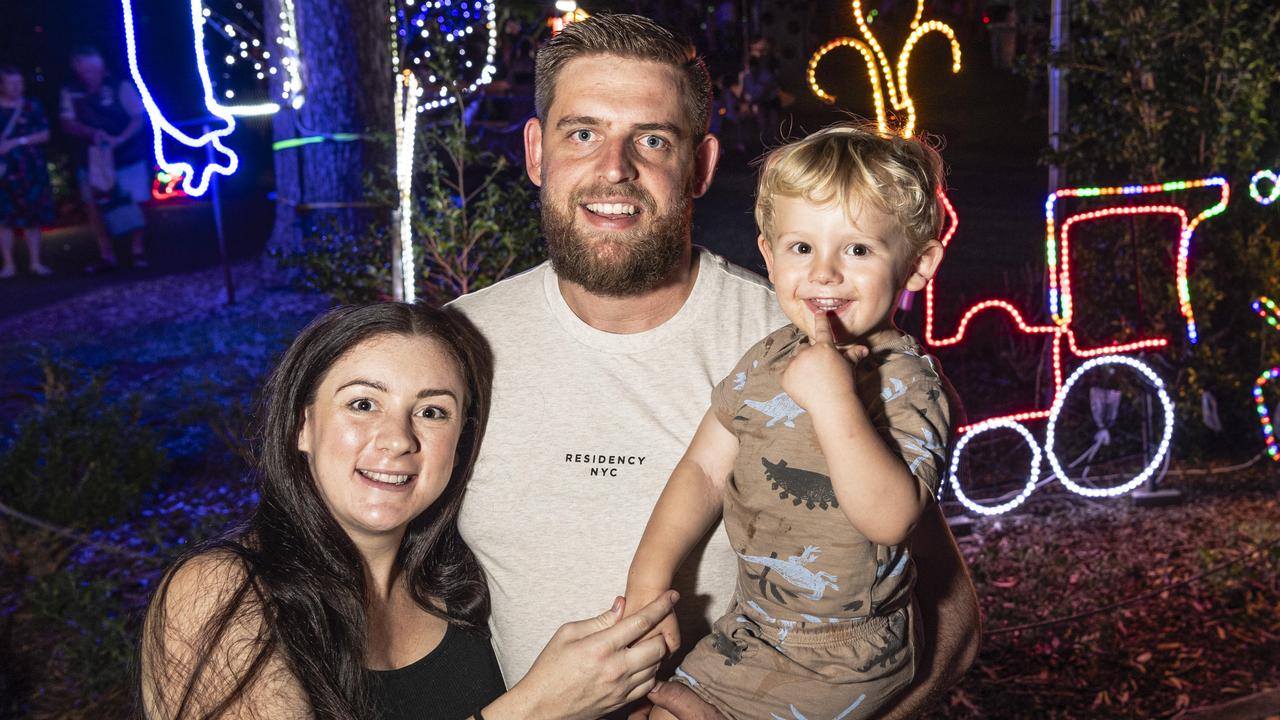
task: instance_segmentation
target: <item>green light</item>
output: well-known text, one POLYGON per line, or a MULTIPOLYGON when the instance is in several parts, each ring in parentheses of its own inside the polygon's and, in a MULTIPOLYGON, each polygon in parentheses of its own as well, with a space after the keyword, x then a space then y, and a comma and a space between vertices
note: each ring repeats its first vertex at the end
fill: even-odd
POLYGON ((352 142, 361 139, 364 135, 351 133, 331 133, 284 140, 273 143, 272 150, 277 151, 326 142, 352 142))

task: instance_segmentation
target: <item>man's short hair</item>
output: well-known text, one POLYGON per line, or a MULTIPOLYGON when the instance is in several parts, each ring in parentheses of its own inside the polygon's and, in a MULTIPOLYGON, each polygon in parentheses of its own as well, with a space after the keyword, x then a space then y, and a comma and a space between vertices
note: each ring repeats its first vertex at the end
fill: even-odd
POLYGON ((874 124, 849 122, 836 124, 773 150, 764 158, 757 191, 755 216, 762 233, 771 241, 775 198, 779 196, 802 198, 821 207, 838 201, 847 211, 856 202, 868 202, 878 209, 895 217, 916 251, 940 237, 945 213, 938 195, 943 185, 944 171, 940 155, 922 139, 880 132, 874 124))
POLYGON ((4 64, 0 66, 0 76, 23 76, 22 72, 16 65, 4 64))
POLYGON ((710 77, 692 42, 647 18, 630 14, 600 14, 568 25, 538 52, 536 60, 535 85, 535 105, 538 118, 544 122, 554 99, 557 79, 564 66, 576 58, 598 55, 613 55, 625 58, 655 62, 677 68, 682 80, 681 94, 684 113, 695 142, 705 135, 709 126, 711 91, 710 77))
POLYGON ((94 59, 103 60, 102 54, 95 46, 89 45, 81 45, 73 48, 69 56, 69 60, 73 64, 82 59, 94 59))

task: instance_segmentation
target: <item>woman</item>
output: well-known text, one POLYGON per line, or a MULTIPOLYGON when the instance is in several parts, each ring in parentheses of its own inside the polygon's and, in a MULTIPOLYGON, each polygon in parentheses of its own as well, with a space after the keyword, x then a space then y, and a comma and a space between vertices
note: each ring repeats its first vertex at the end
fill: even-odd
POLYGON ((34 274, 44 276, 52 273, 40 260, 41 227, 52 223, 54 218, 50 181, 44 151, 40 146, 49 140, 49 127, 46 115, 38 101, 24 98, 24 81, 21 72, 13 66, 0 66, 0 260, 0 279, 12 278, 16 273, 13 252, 15 228, 22 230, 28 249, 29 269, 34 274))
POLYGON ((258 418, 259 506, 236 538, 208 545, 177 561, 157 590, 144 627, 141 657, 142 705, 147 718, 271 717, 276 718, 593 718, 652 690, 663 647, 661 637, 637 642, 673 608, 674 592, 641 610, 639 621, 616 624, 621 604, 599 617, 562 626, 525 678, 506 694, 484 630, 489 601, 482 571, 457 533, 456 518, 487 418, 492 364, 483 340, 454 312, 414 305, 381 304, 331 310, 313 321, 290 346, 266 383, 258 418))

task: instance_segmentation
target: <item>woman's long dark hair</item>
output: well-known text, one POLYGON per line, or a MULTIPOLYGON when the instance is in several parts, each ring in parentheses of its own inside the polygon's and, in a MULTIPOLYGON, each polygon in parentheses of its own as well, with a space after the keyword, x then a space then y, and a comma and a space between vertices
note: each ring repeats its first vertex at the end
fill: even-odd
MULTIPOLYGON (((278 653, 304 691, 317 718, 355 718, 368 716, 371 708, 365 664, 368 634, 364 564, 353 543, 329 512, 297 443, 306 408, 313 403, 321 380, 338 359, 364 341, 383 335, 428 337, 438 341, 455 362, 466 385, 464 420, 451 479, 436 502, 408 524, 396 561, 414 600, 424 609, 457 625, 484 632, 490 602, 481 567, 458 533, 457 518, 488 416, 493 357, 480 335, 457 311, 398 303, 335 308, 319 316, 298 335, 267 380, 255 420, 259 505, 235 537, 204 545, 176 562, 158 589, 152 607, 163 608, 169 579, 181 564, 198 555, 228 551, 244 565, 245 581, 205 629, 195 669, 185 684, 174 718, 191 716, 192 690, 199 687, 201 667, 248 602, 261 608, 262 623, 255 653, 225 698, 203 699, 199 704, 211 709, 200 717, 215 718, 248 690, 274 653, 278 653)), ((154 613, 143 642, 150 648, 163 648, 163 612, 154 613)))

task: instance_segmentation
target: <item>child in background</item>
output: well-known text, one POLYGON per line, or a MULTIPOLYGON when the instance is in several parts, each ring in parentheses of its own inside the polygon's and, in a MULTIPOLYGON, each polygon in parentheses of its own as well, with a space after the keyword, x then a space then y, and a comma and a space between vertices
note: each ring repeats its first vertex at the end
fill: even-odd
MULTIPOLYGON (((901 292, 922 290, 942 260, 941 159, 925 143, 843 123, 770 152, 762 169, 755 213, 761 232, 758 242, 781 307, 792 322, 758 342, 713 391, 712 404, 653 511, 628 575, 626 608, 640 607, 667 589, 686 555, 721 515, 740 562, 735 602, 685 659, 674 675, 729 718, 856 718, 872 716, 912 681, 916 664, 917 613, 913 602, 914 568, 907 551, 912 528, 937 491, 951 434, 951 402, 935 360, 895 326, 893 315, 901 292)), ((659 628, 673 653, 679 646, 679 630, 670 616, 659 628)), ((672 717, 656 708, 650 718, 672 717)))

